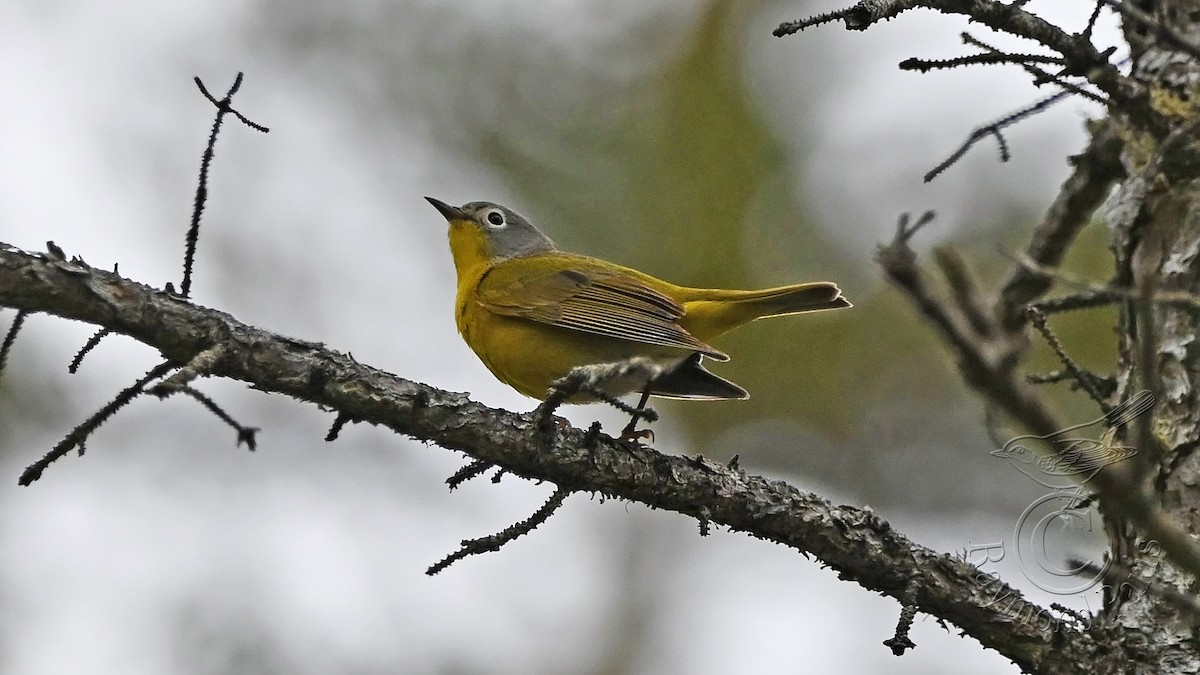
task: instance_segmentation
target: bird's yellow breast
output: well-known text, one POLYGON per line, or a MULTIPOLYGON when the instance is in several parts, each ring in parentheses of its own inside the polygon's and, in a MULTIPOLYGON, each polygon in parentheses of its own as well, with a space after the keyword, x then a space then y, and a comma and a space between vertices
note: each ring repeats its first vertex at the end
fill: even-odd
POLYGON ((555 328, 519 318, 499 316, 487 310, 476 301, 479 284, 496 263, 491 262, 486 240, 475 226, 465 221, 452 221, 449 230, 450 245, 457 273, 457 287, 455 317, 457 329, 466 343, 497 378, 529 397, 543 398, 552 381, 580 363, 570 348, 565 345, 570 339, 555 333, 555 328))
POLYGON ((540 266, 537 259, 519 258, 494 263, 488 259, 486 243, 475 228, 451 223, 450 240, 458 277, 455 311, 456 325, 465 342, 496 377, 525 395, 540 399, 544 398, 552 383, 578 366, 620 362, 636 356, 660 358, 666 362, 688 355, 678 350, 596 335, 513 316, 499 315, 482 306, 477 300, 479 286, 487 274, 500 266, 540 266))
POLYGON ((464 340, 497 378, 527 396, 544 399, 553 381, 565 376, 576 367, 604 363, 617 363, 639 356, 671 361, 687 355, 678 350, 611 338, 554 326, 521 318, 495 314, 473 301, 473 293, 469 290, 465 295, 461 291, 458 299, 457 326, 464 340))

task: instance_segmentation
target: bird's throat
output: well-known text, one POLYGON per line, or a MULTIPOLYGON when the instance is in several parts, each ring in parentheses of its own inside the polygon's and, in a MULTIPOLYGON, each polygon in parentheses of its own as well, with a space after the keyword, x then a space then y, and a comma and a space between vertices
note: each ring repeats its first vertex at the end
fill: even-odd
POLYGON ((490 264, 490 254, 486 239, 473 224, 463 221, 451 221, 449 229, 449 236, 450 246, 456 270, 459 288, 466 282, 475 283, 490 264))

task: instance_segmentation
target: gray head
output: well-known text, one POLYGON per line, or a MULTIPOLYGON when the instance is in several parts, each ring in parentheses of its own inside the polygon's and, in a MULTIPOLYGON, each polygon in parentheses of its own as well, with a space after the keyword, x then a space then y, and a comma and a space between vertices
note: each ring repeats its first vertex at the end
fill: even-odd
POLYGON ((432 197, 425 197, 451 224, 452 229, 456 226, 467 226, 483 235, 487 243, 488 257, 494 260, 505 260, 555 250, 554 243, 524 218, 506 207, 493 203, 481 201, 469 202, 460 207, 454 207, 432 197))

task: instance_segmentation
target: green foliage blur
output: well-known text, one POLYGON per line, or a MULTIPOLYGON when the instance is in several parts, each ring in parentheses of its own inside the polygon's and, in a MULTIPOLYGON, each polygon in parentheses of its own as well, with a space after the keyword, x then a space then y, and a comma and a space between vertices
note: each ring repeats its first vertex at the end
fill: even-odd
MULTIPOLYGON (((713 403, 657 402, 674 421, 683 420, 694 451, 730 454, 727 431, 765 420, 786 420, 832 442, 853 436, 867 409, 884 401, 901 401, 928 416, 967 391, 939 340, 898 293, 881 283, 869 250, 841 250, 809 216, 803 197, 796 192, 801 168, 789 161, 780 139, 774 137, 747 88, 744 73, 747 23, 758 4, 716 0, 708 3, 665 60, 630 86, 604 88, 568 113, 540 113, 536 101, 515 96, 501 103, 518 128, 491 128, 462 147, 496 170, 538 212, 533 220, 565 248, 615 260, 678 283, 706 287, 756 287, 812 280, 835 280, 856 306, 849 310, 758 322, 721 339, 718 346, 734 358, 712 369, 749 389, 750 401, 713 403)), ((1038 214, 1015 209, 999 221, 979 223, 964 253, 970 261, 985 260, 977 271, 985 289, 994 288, 1012 264, 999 252, 1019 248, 1038 214)), ((1101 310, 1052 319, 1081 362, 1101 369, 1114 360, 1110 313, 1101 310)), ((1104 279, 1103 231, 1092 227, 1070 264, 1091 279, 1104 279)), ((1061 390, 1053 395, 1070 415, 1091 415, 1089 405, 1080 395, 1061 390)), ((1048 350, 1038 344, 1031 359, 1031 373, 1058 368, 1048 350)), ((893 222, 852 225, 878 228, 880 242, 891 236, 893 222)))
MULTIPOLYGON (((348 35, 378 35, 366 25, 404 25, 405 9, 388 3, 367 3, 374 13, 345 14, 323 4, 312 8, 322 18, 283 32, 288 60, 308 58, 316 44, 339 46, 323 55, 362 77, 336 80, 371 128, 372 146, 393 147, 386 130, 405 125, 414 109, 446 161, 432 170, 437 196, 450 201, 488 200, 504 203, 528 217, 563 248, 623 263, 682 285, 751 288, 814 280, 835 280, 855 305, 852 309, 756 322, 716 341, 733 359, 710 368, 750 390, 749 401, 701 402, 656 401, 675 447, 721 460, 736 452, 755 470, 782 470, 849 487, 874 503, 901 500, 914 479, 938 486, 948 505, 975 498, 971 486, 947 487, 930 467, 1006 472, 987 452, 996 438, 1024 433, 998 419, 988 434, 985 408, 963 383, 939 337, 879 275, 872 246, 850 247, 840 231, 868 232, 876 242, 890 240, 899 213, 884 215, 879 222, 820 222, 806 172, 822 171, 799 152, 825 130, 813 127, 806 110, 784 111, 797 138, 781 138, 750 85, 748 52, 771 39, 759 22, 767 3, 709 0, 682 11, 607 16, 597 37, 585 30, 567 42, 550 40, 537 21, 512 10, 485 31, 455 21, 452 10, 428 19, 440 29, 416 31, 395 40, 354 41, 355 50, 342 49, 348 35), (463 166, 481 169, 477 175, 461 176, 463 166)), ((1046 205, 1025 201, 971 213, 970 222, 939 222, 915 242, 927 264, 931 245, 954 245, 973 267, 984 295, 996 288, 1013 266, 1003 251, 1022 249, 1046 205)), ((1092 310, 1050 319, 1076 359, 1104 373, 1116 360, 1111 310, 1092 310)), ((1099 283, 1109 278, 1103 228, 1092 226, 1073 251, 1067 268, 1099 283)), ((839 64, 818 55, 793 65, 804 101, 820 95, 822 78, 839 77, 839 64)), ((1095 406, 1065 385, 1054 385, 1049 394, 1066 424, 1095 418, 1095 406)), ((1026 370, 1039 373, 1059 368, 1050 351, 1035 338, 1026 370)), ((848 180, 836 197, 872 201, 872 187, 848 180)), ((415 186, 403 186, 402 208, 424 208, 415 186)), ((918 169, 913 176, 913 209, 923 208, 918 169)), ((380 192, 397 193, 397 186, 381 178, 380 192)), ((880 158, 866 153, 851 162, 872 163, 880 158)), ((323 88, 331 85, 323 69, 316 72, 323 88)), ((409 158, 397 141, 398 162, 409 158)))

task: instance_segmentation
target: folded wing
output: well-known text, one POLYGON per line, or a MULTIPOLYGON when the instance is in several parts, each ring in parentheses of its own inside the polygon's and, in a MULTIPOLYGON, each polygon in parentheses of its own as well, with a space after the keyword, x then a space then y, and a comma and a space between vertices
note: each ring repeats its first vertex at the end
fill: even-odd
POLYGON ((684 313, 683 307, 673 299, 646 284, 636 274, 598 264, 590 258, 572 256, 565 259, 559 253, 549 269, 529 275, 529 264, 519 276, 502 265, 494 268, 480 280, 477 299, 481 306, 496 314, 520 317, 552 325, 604 336, 697 352, 719 361, 728 361, 728 356, 696 338, 678 324, 684 313))

